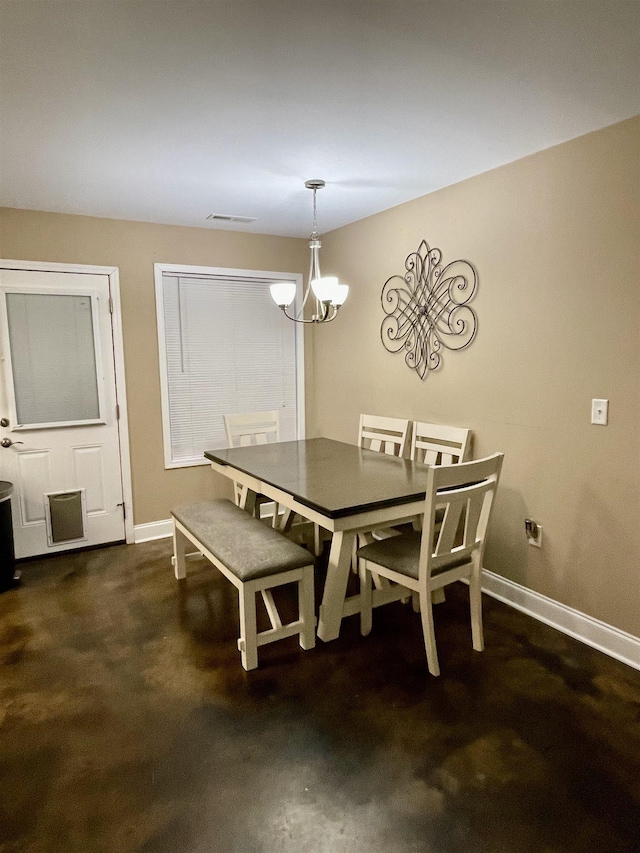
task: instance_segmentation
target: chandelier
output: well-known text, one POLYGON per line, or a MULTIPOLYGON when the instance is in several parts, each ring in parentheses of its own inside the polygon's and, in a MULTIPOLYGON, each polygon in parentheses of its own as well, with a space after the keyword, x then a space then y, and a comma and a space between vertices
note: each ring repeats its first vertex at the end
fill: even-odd
POLYGON ((325 187, 325 181, 316 179, 305 181, 305 188, 313 190, 313 229, 309 239, 310 255, 310 266, 308 279, 301 304, 297 313, 289 313, 288 309, 294 302, 296 294, 296 286, 294 282, 277 282, 270 286, 271 295, 274 301, 281 309, 287 318, 296 322, 307 323, 318 323, 329 322, 335 318, 339 308, 348 297, 349 285, 339 283, 338 278, 333 276, 321 277, 319 261, 320 237, 317 228, 317 217, 316 196, 317 190, 325 187), (304 320, 303 313, 311 292, 313 292, 315 304, 313 316, 304 320))

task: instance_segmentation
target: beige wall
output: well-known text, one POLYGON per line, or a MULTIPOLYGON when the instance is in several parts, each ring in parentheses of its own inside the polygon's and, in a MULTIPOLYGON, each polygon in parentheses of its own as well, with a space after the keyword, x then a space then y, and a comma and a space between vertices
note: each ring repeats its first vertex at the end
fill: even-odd
POLYGON ((232 495, 229 482, 214 475, 208 467, 164 470, 153 264, 157 262, 293 272, 304 272, 308 263, 308 248, 305 240, 245 234, 217 230, 181 227, 8 209, 0 210, 0 258, 115 266, 119 267, 133 484, 134 520, 137 524, 168 518, 171 505, 199 497, 232 495))
POLYGON ((323 236, 323 271, 335 273, 351 285, 351 295, 336 322, 314 330, 314 407, 308 418, 308 433, 355 442, 358 415, 362 411, 471 427, 476 435, 475 456, 505 451, 505 464, 486 567, 637 636, 640 630, 640 116, 484 174, 323 236), (382 348, 380 292, 387 277, 404 271, 404 259, 424 239, 442 250, 445 261, 468 257, 479 271, 479 289, 473 304, 479 321, 477 338, 466 351, 444 354, 442 369, 422 380, 405 366, 402 355, 391 355, 382 348), (590 425, 590 400, 601 397, 611 400, 608 427, 590 425), (524 517, 531 516, 544 526, 541 551, 525 544, 524 517))
MULTIPOLYGON (((338 273, 353 289, 335 324, 314 329, 307 355, 307 433, 355 442, 358 414, 363 411, 473 427, 476 456, 502 450, 507 456, 486 564, 489 569, 638 636, 640 629, 640 117, 484 174, 323 236, 323 270, 338 273), (473 304, 479 319, 478 335, 469 350, 445 354, 443 368, 422 381, 404 365, 401 355, 388 354, 380 343, 380 291, 387 277, 402 272, 405 258, 424 238, 442 250, 445 261, 466 257, 479 269, 480 286, 473 304), (590 399, 610 398, 610 424, 606 428, 589 425, 590 399), (537 519, 544 527, 542 551, 526 545, 523 529, 525 515, 537 519)), ((134 492, 134 517, 137 524, 166 518, 171 504, 199 496, 228 494, 228 486, 205 467, 164 471, 162 442, 153 271, 154 261, 304 272, 308 261, 307 241, 228 232, 15 210, 0 211, 0 256, 6 258, 118 266, 120 273, 134 492)))

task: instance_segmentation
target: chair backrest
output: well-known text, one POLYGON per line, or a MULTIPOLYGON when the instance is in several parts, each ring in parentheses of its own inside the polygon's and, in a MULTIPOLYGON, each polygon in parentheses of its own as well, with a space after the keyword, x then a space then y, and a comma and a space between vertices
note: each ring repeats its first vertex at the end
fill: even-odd
POLYGON ((430 465, 447 465, 467 461, 470 454, 472 433, 470 429, 460 428, 414 421, 411 445, 410 458, 414 461, 423 462, 430 465))
POLYGON ((500 475, 504 454, 497 453, 492 456, 474 461, 444 466, 430 466, 427 478, 427 487, 419 566, 420 579, 428 578, 439 569, 450 568, 455 565, 464 564, 477 559, 481 567, 487 530, 500 475), (445 511, 438 513, 439 528, 436 523, 436 509, 445 511))
POLYGON ((401 457, 404 456, 408 441, 410 425, 410 420, 361 414, 359 425, 359 439, 358 444, 362 448, 383 452, 387 454, 401 457))
POLYGON ((259 412, 229 414, 223 416, 228 443, 230 447, 246 446, 256 444, 262 445, 276 442, 280 440, 280 419, 278 410, 259 412))

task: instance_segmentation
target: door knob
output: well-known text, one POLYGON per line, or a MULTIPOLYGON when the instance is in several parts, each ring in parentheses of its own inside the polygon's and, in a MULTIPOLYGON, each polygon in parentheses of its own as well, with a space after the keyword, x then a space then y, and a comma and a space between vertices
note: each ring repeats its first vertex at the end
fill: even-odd
POLYGON ((12 439, 8 437, 6 437, 0 440, 0 444, 3 448, 7 448, 13 445, 14 444, 22 444, 25 442, 19 441, 12 441, 12 439))

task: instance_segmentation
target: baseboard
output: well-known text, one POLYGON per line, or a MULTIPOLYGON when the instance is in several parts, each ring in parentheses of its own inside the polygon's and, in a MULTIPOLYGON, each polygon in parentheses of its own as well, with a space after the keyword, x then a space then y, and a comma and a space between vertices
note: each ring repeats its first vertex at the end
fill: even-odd
MULTIPOLYGON (((483 591, 492 597, 636 669, 640 671, 640 639, 512 581, 485 569, 483 573, 483 591)), ((172 536, 172 519, 167 519, 134 526, 134 540, 136 544, 172 536)))
POLYGON ((134 543, 137 544, 158 539, 167 538, 172 536, 173 528, 171 519, 162 520, 138 525, 134 525, 134 543))
POLYGON ((640 671, 640 639, 534 591, 485 569, 483 573, 483 592, 562 632, 640 671))

